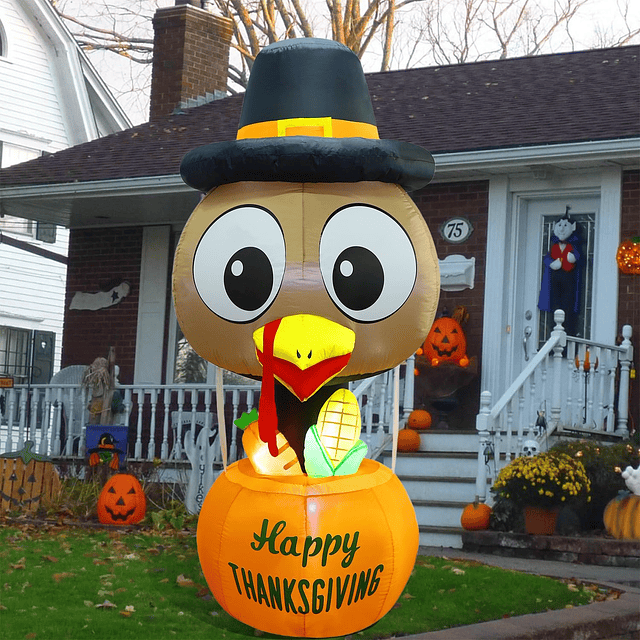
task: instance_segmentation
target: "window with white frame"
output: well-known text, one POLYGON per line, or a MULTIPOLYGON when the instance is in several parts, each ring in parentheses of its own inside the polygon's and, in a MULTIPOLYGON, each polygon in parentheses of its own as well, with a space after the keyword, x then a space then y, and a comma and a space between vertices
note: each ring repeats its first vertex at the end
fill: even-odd
POLYGON ((0 375, 7 375, 15 378, 17 382, 23 382, 28 378, 30 330, 4 326, 0 326, 0 375))

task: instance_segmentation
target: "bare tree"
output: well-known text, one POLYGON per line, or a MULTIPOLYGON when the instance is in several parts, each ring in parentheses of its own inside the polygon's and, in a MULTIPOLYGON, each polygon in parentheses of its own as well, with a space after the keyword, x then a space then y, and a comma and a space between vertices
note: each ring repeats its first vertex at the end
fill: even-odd
POLYGON ((630 0, 617 0, 616 4, 618 13, 623 25, 623 29, 615 29, 610 22, 605 25, 596 24, 595 29, 595 46, 599 48, 615 47, 622 46, 629 44, 640 35, 640 21, 634 20, 631 16, 631 5, 630 0))
MULTIPOLYGON (((576 17, 584 15, 593 0, 432 0, 419 6, 419 10, 413 13, 410 27, 411 35, 404 38, 403 51, 397 51, 409 65, 424 64, 454 64, 480 60, 549 53, 560 50, 573 50, 576 46, 574 27, 576 17)), ((640 32, 630 17, 630 0, 618 0, 619 19, 615 28, 609 19, 605 28, 595 23, 595 39, 581 46, 591 47, 620 46, 630 43, 640 32)), ((616 12, 612 10, 611 17, 615 17, 616 12)))
MULTIPOLYGON (((346 45, 361 58, 375 40, 380 50, 380 70, 388 70, 391 58, 396 12, 406 6, 425 0, 326 0, 326 10, 316 7, 311 19, 302 0, 201 0, 204 8, 215 7, 214 12, 232 19, 234 32, 232 47, 239 53, 238 62, 230 64, 229 76, 232 83, 245 87, 252 63, 258 53, 265 45, 285 38, 327 36, 346 45)), ((151 18, 157 7, 174 4, 171 0, 132 0, 121 2, 117 0, 97 0, 81 3, 74 0, 51 0, 61 16, 66 21, 79 44, 87 51, 109 51, 125 57, 134 62, 148 63, 152 60, 153 37, 151 31, 151 18)))
MULTIPOLYGON (((233 23, 232 53, 229 69, 229 90, 233 93, 245 86, 255 57, 266 44, 292 37, 330 37, 348 46, 361 58, 366 69, 384 70, 430 64, 450 64, 574 49, 576 45, 573 29, 576 18, 586 14, 592 0, 324 0, 324 4, 312 0, 265 0, 200 0, 203 7, 230 18, 233 23)), ((108 75, 116 65, 109 65, 103 58, 114 53, 132 64, 126 64, 118 79, 109 81, 119 99, 137 101, 133 108, 142 113, 146 111, 153 43, 151 18, 158 8, 173 5, 175 0, 50 0, 83 48, 102 60, 103 75, 108 75)), ((617 10, 612 7, 605 26, 593 21, 591 42, 580 42, 581 47, 622 46, 640 38, 640 24, 635 24, 631 16, 632 0, 616 0, 617 10), (621 15, 613 28, 616 11, 621 15)))

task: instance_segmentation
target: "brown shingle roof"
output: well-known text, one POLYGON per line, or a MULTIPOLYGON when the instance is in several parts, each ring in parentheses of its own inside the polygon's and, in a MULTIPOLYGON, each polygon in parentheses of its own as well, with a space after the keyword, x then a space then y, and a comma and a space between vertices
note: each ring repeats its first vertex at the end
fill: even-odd
MULTIPOLYGON (((409 141, 425 147, 434 154, 475 150, 640 137, 640 113, 638 95, 640 84, 640 46, 627 47, 475 63, 368 74, 367 78, 381 138, 409 141)), ((0 186, 63 183, 178 174, 181 159, 187 151, 204 144, 235 138, 243 96, 234 96, 191 109, 152 124, 146 124, 0 171, 0 186)))

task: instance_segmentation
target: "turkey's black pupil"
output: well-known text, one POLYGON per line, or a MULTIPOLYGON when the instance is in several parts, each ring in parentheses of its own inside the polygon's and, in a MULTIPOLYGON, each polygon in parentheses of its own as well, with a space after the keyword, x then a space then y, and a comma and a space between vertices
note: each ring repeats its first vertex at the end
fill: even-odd
POLYGON ((273 287, 273 271, 270 261, 263 251, 255 247, 246 247, 236 252, 229 260, 226 266, 224 274, 224 287, 231 301, 242 310, 249 311, 254 311, 260 308, 268 299, 273 287))
POLYGON ((334 265, 333 274, 333 286, 337 297, 349 310, 360 311, 369 308, 376 302, 382 292, 384 285, 384 272, 380 262, 373 252, 361 246, 355 246, 345 249, 338 257, 334 265))

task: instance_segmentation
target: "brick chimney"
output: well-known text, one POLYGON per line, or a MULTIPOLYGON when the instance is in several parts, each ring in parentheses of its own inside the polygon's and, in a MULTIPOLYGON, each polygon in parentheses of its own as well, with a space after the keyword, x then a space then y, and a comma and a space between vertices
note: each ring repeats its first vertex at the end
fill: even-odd
POLYGON ((175 6, 158 9, 153 19, 154 33, 154 51, 151 89, 150 122, 170 114, 183 102, 217 92, 226 92, 229 51, 232 34, 232 23, 230 19, 214 15, 201 7, 201 0, 176 0, 175 6))

